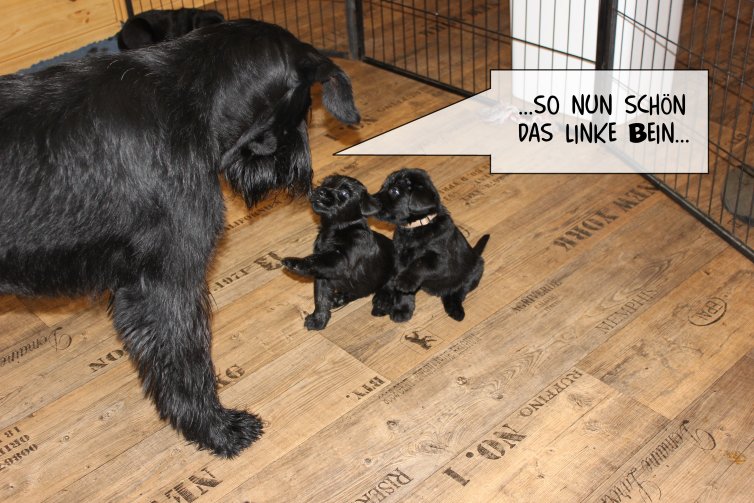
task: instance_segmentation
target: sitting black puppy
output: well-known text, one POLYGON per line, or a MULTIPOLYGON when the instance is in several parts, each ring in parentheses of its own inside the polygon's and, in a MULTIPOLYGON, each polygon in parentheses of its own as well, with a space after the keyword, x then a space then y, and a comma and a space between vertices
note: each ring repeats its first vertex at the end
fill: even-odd
POLYGON ((314 245, 314 253, 304 258, 287 257, 282 260, 283 265, 294 273, 315 278, 314 293, 316 310, 305 318, 305 327, 310 330, 322 330, 330 319, 330 309, 342 306, 354 300, 374 293, 389 280, 393 266, 393 246, 389 238, 370 229, 366 216, 377 212, 378 207, 362 183, 352 177, 331 174, 311 195, 312 209, 321 217, 321 226, 314 245))
POLYGON ((415 305, 414 301, 415 293, 421 289, 432 295, 441 297, 445 310, 451 318, 460 321, 464 318, 465 312, 462 304, 467 294, 477 287, 483 272, 484 264, 481 254, 489 238, 489 234, 482 236, 473 249, 453 222, 428 174, 422 169, 403 169, 390 174, 375 197, 381 206, 376 217, 396 225, 393 240, 395 251, 395 275, 373 298, 373 314, 377 316, 389 315, 393 321, 407 321, 412 317, 415 305))
POLYGON ((213 10, 205 10, 189 8, 183 8, 174 10, 151 10, 143 12, 126 21, 118 35, 118 46, 121 51, 141 48, 180 37, 196 29, 206 26, 223 22, 224 18, 221 13, 213 10))

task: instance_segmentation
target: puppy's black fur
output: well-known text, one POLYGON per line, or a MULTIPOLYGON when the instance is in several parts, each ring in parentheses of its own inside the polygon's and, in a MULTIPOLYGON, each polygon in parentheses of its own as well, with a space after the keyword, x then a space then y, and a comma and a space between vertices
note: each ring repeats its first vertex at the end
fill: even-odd
POLYGON ((75 295, 110 291, 114 324, 137 367, 147 395, 153 399, 160 414, 191 441, 222 456, 235 456, 261 434, 261 421, 246 412, 224 408, 219 401, 210 350, 210 304, 205 275, 223 227, 225 211, 219 176, 224 176, 251 206, 277 188, 301 195, 310 192, 312 174, 306 122, 313 82, 323 82, 323 103, 335 117, 350 124, 359 120, 347 75, 330 60, 280 27, 255 21, 237 21, 203 28, 176 40, 144 49, 112 55, 94 56, 29 75, 0 77, 0 294, 43 295, 75 295))
POLYGON ((483 273, 484 263, 481 255, 490 235, 484 235, 472 248, 453 222, 428 174, 422 169, 403 169, 390 174, 375 197, 381 205, 376 217, 396 225, 393 240, 396 262, 394 275, 385 287, 373 297, 373 315, 380 316, 389 314, 392 320, 400 322, 409 320, 413 316, 415 292, 421 289, 432 295, 441 297, 445 310, 451 318, 460 321, 464 318, 465 312, 462 304, 467 294, 477 287, 483 273))
POLYGON ((189 8, 183 8, 174 10, 151 10, 143 12, 131 18, 125 22, 117 37, 118 48, 123 51, 127 50, 138 49, 180 37, 196 29, 223 22, 224 18, 220 12, 212 10, 205 10, 189 8))
POLYGON ((372 294, 384 285, 391 276, 393 265, 393 248, 391 240, 385 236, 370 229, 366 216, 376 213, 378 207, 362 183, 353 178, 340 175, 331 175, 311 194, 312 209, 321 217, 320 229, 314 245, 314 253, 304 258, 287 257, 282 262, 286 268, 297 274, 314 277, 315 311, 305 318, 305 327, 310 330, 320 330, 326 327, 331 315, 330 309, 344 305, 356 299, 372 294))

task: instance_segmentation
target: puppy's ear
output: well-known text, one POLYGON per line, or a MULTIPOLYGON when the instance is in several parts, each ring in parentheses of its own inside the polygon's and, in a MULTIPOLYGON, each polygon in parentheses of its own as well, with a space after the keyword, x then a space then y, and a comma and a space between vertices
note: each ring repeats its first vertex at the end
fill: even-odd
POLYGON ((361 211, 364 216, 372 216, 378 213, 380 209, 380 204, 378 200, 374 197, 368 194, 366 194, 361 200, 360 207, 361 205, 361 211))
POLYGON ((360 122, 360 115, 354 103, 352 88, 350 79, 341 68, 334 64, 329 58, 319 55, 314 75, 314 80, 322 83, 323 89, 323 103, 327 110, 337 119, 347 124, 354 124, 360 122))
POLYGON ((409 211, 413 214, 417 214, 430 213, 438 207, 439 203, 430 191, 413 191, 409 196, 409 211))

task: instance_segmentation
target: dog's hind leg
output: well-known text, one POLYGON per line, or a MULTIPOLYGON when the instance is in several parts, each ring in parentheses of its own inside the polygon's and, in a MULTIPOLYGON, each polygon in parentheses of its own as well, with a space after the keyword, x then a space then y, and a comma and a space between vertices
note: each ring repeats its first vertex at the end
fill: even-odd
POLYGON ((227 409, 221 405, 216 389, 216 380, 210 353, 209 303, 205 285, 200 281, 193 287, 188 287, 179 280, 143 280, 118 289, 113 298, 113 319, 128 352, 136 363, 146 394, 153 399, 162 418, 166 419, 190 441, 222 457, 234 457, 262 434, 262 424, 257 417, 244 411, 227 409))
POLYGON ((462 304, 467 292, 463 290, 459 290, 441 297, 445 311, 451 318, 457 321, 462 321, 465 316, 465 311, 462 304))
POLYGON ((457 321, 462 321, 465 316, 465 311, 462 304, 468 293, 476 289, 480 282, 484 267, 484 261, 479 259, 474 267, 473 271, 468 277, 463 285, 460 289, 445 295, 441 296, 444 308, 447 314, 453 319, 457 321))
POLYGON ((342 307, 357 299, 358 297, 344 292, 334 291, 332 297, 332 307, 333 309, 342 307))

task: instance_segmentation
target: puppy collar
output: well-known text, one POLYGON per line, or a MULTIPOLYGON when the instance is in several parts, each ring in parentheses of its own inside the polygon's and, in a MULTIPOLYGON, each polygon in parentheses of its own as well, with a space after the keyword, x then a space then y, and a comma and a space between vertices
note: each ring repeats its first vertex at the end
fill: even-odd
POLYGON ((413 228, 423 226, 429 224, 438 214, 431 214, 421 219, 412 221, 407 224, 402 226, 404 228, 413 228))

